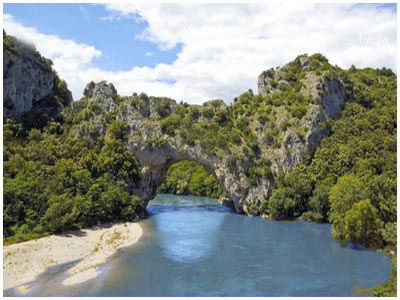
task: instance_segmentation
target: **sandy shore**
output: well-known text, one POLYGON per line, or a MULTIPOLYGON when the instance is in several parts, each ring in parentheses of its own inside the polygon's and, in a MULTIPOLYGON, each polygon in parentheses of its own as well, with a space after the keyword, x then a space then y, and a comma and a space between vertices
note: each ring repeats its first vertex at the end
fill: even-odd
POLYGON ((24 242, 3 247, 3 289, 14 287, 24 288, 23 285, 27 283, 35 280, 37 276, 51 266, 61 264, 80 259, 81 261, 68 270, 68 276, 63 283, 65 285, 72 285, 84 282, 97 276, 97 269, 101 264, 105 263, 107 258, 115 253, 118 248, 129 246, 137 242, 143 232, 141 226, 137 223, 123 223, 125 224, 104 225, 58 235, 53 235, 35 240, 24 242))

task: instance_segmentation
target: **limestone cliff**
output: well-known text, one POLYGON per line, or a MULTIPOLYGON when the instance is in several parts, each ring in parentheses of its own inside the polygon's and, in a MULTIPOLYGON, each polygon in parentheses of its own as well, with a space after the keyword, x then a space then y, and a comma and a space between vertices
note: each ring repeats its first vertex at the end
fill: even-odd
POLYGON ((44 113, 51 115, 59 113, 64 105, 68 105, 72 100, 72 96, 66 87, 65 82, 61 81, 53 69, 51 60, 44 58, 37 52, 33 46, 18 40, 13 37, 7 35, 3 31, 3 121, 7 120, 10 116, 20 116, 27 112, 44 113))
MULTIPOLYGON (((270 155, 275 156, 279 166, 286 171, 292 169, 295 165, 303 160, 305 154, 309 151, 314 151, 319 144, 321 140, 328 132, 324 122, 330 119, 338 117, 343 108, 346 98, 346 88, 344 82, 338 78, 329 78, 329 76, 324 76, 318 75, 310 69, 310 59, 306 56, 299 56, 297 59, 301 67, 301 72, 304 72, 300 79, 296 79, 296 84, 301 83, 301 89, 296 93, 309 99, 304 111, 299 119, 299 124, 295 127, 289 128, 280 134, 279 139, 285 147, 281 147, 270 151, 270 155)), ((258 82, 258 92, 263 96, 267 97, 279 91, 279 85, 288 84, 287 74, 285 74, 286 69, 290 64, 280 69, 266 71, 259 75, 258 82)), ((274 109, 277 115, 276 121, 279 128, 282 124, 288 115, 288 110, 281 106, 274 109)))
POLYGON ((86 108, 81 112, 83 120, 75 129, 76 134, 84 134, 96 138, 107 133, 108 120, 117 120, 125 122, 129 127, 129 138, 125 141, 126 145, 137 158, 141 166, 141 179, 137 182, 130 182, 131 191, 147 201, 153 198, 157 188, 162 182, 169 166, 175 162, 183 160, 197 161, 216 177, 227 195, 226 199, 221 200, 234 207, 237 212, 255 215, 260 214, 260 202, 269 198, 276 176, 281 172, 286 173, 303 160, 308 153, 312 153, 329 130, 326 121, 339 115, 346 100, 346 86, 340 77, 332 75, 334 67, 330 66, 325 59, 318 56, 302 56, 280 69, 265 71, 259 78, 259 95, 255 95, 250 91, 244 94, 231 105, 227 105, 219 100, 210 101, 200 105, 177 104, 173 99, 150 97, 144 94, 122 97, 118 95, 113 85, 105 82, 87 84, 82 104, 75 104, 86 108))

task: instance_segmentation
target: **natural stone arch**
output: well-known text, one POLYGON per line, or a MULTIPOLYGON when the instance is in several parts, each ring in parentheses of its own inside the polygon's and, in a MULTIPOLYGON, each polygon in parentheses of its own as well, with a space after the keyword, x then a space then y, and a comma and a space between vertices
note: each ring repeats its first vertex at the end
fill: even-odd
POLYGON ((164 180, 168 170, 171 165, 180 161, 193 161, 202 165, 209 173, 215 177, 226 194, 228 198, 223 203, 232 207, 238 212, 243 213, 243 204, 246 197, 242 187, 232 175, 229 168, 224 160, 212 155, 208 155, 202 152, 200 147, 190 147, 186 145, 183 147, 173 141, 157 148, 153 148, 148 144, 141 141, 128 142, 128 147, 137 158, 142 168, 142 174, 141 179, 131 191, 147 202, 154 198, 158 187, 164 180))
MULTIPOLYGON (((93 138, 107 133, 107 127, 104 121, 105 115, 111 116, 116 120, 126 122, 129 127, 129 132, 125 143, 129 150, 138 160, 140 167, 141 175, 139 180, 135 182, 129 182, 131 192, 139 197, 147 203, 154 198, 158 187, 163 181, 170 165, 176 162, 187 160, 196 162, 204 166, 207 171, 215 177, 227 196, 224 203, 234 208, 237 212, 251 214, 247 206, 258 201, 268 198, 271 185, 269 178, 260 179, 257 186, 250 186, 245 173, 252 163, 247 159, 231 162, 226 155, 220 156, 215 153, 207 153, 197 142, 194 146, 188 145, 179 135, 170 136, 162 132, 159 120, 165 117, 161 115, 157 108, 160 103, 168 104, 166 115, 171 114, 176 108, 177 104, 174 100, 166 98, 147 97, 147 95, 139 95, 140 105, 132 105, 129 100, 124 102, 125 105, 120 105, 117 93, 113 85, 103 81, 96 84, 90 82, 86 87, 84 93, 89 105, 96 113, 90 121, 90 126, 96 130, 93 138)), ((85 123, 75 128, 76 132, 88 132, 89 123, 85 123)), ((221 105, 227 109, 226 105, 221 101, 221 105)))
MULTIPOLYGON (((188 144, 177 132, 163 132, 160 122, 177 111, 178 105, 173 99, 158 97, 149 97, 144 94, 136 95, 122 99, 118 95, 113 85, 102 82, 95 84, 90 82, 85 89, 84 94, 95 113, 90 121, 90 126, 96 129, 96 137, 106 133, 107 129, 104 120, 108 118, 125 122, 129 127, 129 132, 125 144, 131 152, 139 161, 141 172, 140 179, 136 182, 130 182, 130 188, 132 192, 148 203, 155 195, 157 189, 164 179, 169 166, 176 162, 184 160, 194 161, 203 165, 210 174, 214 175, 227 196, 225 202, 232 205, 237 212, 253 215, 261 214, 260 204, 269 198, 273 186, 274 174, 286 173, 293 169, 295 165, 302 162, 306 154, 314 151, 322 139, 329 132, 323 124, 326 120, 338 117, 347 99, 346 86, 340 79, 327 76, 316 76, 310 70, 302 80, 304 93, 311 99, 304 116, 299 119, 299 127, 279 130, 277 138, 282 142, 275 147, 271 147, 266 137, 264 128, 259 126, 252 133, 256 140, 258 150, 256 155, 268 161, 269 172, 256 178, 256 180, 249 180, 249 171, 257 165, 255 159, 243 152, 240 158, 230 154, 230 149, 220 150, 224 153, 212 153, 212 150, 203 148, 198 140, 192 141, 188 144), (295 129, 302 129, 301 135, 295 129)), ((276 88, 270 84, 273 78, 277 82, 282 75, 280 70, 271 74, 267 72, 260 75, 259 82, 259 93, 265 96, 276 88)), ((215 100, 207 103, 225 112, 232 111, 234 104, 227 106, 222 100, 215 100)), ((273 109, 276 114, 287 114, 284 107, 278 106, 273 109)), ((86 123, 76 129, 87 131, 89 125, 86 123)), ((282 117, 274 123, 277 127, 282 127, 282 117)), ((227 113, 226 118, 234 116, 227 113)), ((261 123, 255 119, 252 123, 261 123)))

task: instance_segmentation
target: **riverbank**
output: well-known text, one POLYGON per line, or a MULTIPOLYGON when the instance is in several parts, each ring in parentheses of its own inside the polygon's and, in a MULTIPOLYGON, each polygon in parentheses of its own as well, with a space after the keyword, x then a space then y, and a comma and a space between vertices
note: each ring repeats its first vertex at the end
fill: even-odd
POLYGON ((4 246, 3 251, 3 289, 8 289, 14 287, 20 288, 29 282, 36 280, 37 276, 46 270, 48 267, 73 261, 80 260, 78 263, 68 270, 68 276, 63 283, 65 285, 72 285, 84 282, 97 276, 97 269, 101 264, 105 263, 107 258, 114 254, 117 249, 129 246, 137 242, 143 233, 142 227, 137 223, 124 223, 122 224, 107 224, 91 228, 68 232, 63 234, 53 235, 35 240, 4 246))
POLYGON ((395 248, 389 249, 391 248, 387 249, 383 249, 382 252, 383 252, 390 256, 392 260, 392 272, 390 276, 389 280, 384 283, 374 287, 372 291, 371 296, 384 297, 396 297, 397 295, 397 252, 395 248))

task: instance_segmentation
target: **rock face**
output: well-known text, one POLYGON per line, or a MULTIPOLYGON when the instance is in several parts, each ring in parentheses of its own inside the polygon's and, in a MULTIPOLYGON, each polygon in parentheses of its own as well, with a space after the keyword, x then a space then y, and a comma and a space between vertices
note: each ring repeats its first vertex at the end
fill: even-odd
POLYGON ((112 97, 115 95, 117 95, 117 91, 112 83, 108 84, 104 81, 100 82, 96 84, 93 81, 88 84, 87 85, 84 90, 84 96, 88 98, 99 97, 112 97))
MULTIPOLYGON (((119 114, 119 118, 128 122, 132 129, 132 134, 140 133, 141 138, 128 140, 127 146, 138 159, 142 168, 142 180, 133 188, 133 192, 138 195, 144 200, 149 201, 154 198, 157 188, 163 181, 170 165, 176 162, 184 160, 194 161, 203 165, 208 172, 216 177, 220 184, 228 195, 228 199, 225 200, 225 204, 232 206, 238 212, 243 213, 243 204, 246 198, 242 189, 246 184, 245 177, 240 180, 233 176, 233 172, 226 159, 213 155, 206 154, 199 145, 193 146, 187 145, 179 136, 174 138, 163 136, 160 129, 157 125, 150 127, 143 122, 136 114, 128 111, 126 114, 119 114), (153 139, 155 134, 164 139, 162 145, 154 143, 148 143, 147 137, 152 135, 153 139)), ((155 99, 149 102, 149 110, 153 111, 155 99)))
POLYGON ((307 118, 303 118, 301 121, 301 126, 307 130, 302 138, 295 131, 288 130, 283 137, 286 148, 277 150, 276 152, 280 158, 280 164, 286 171, 291 169, 298 163, 302 162, 305 154, 309 151, 313 152, 318 146, 322 138, 326 136, 328 132, 327 128, 324 127, 324 122, 331 118, 335 118, 338 117, 346 101, 345 86, 340 80, 324 80, 317 83, 313 92, 313 96, 316 104, 310 104, 306 113, 307 118))
MULTIPOLYGON (((63 106, 52 99, 55 88, 55 74, 51 66, 51 61, 44 58, 35 50, 34 46, 26 44, 12 37, 5 35, 3 51, 3 117, 4 122, 9 116, 19 116, 27 112, 33 111, 39 113, 46 113, 51 114, 58 113, 63 106)), ((72 102, 72 97, 70 91, 67 97, 67 102, 72 102)))
MULTIPOLYGON (((290 170, 297 164, 303 161, 304 156, 308 152, 313 152, 318 146, 322 138, 328 134, 328 130, 325 127, 325 121, 339 116, 347 99, 345 84, 338 78, 330 78, 323 76, 316 76, 314 72, 309 72, 310 59, 306 56, 301 56, 296 59, 305 73, 304 77, 301 81, 303 86, 298 93, 312 99, 299 123, 299 127, 303 129, 302 135, 290 128, 281 134, 281 139, 285 147, 269 150, 269 154, 276 158, 277 163, 285 172, 290 170)), ((281 69, 271 69, 263 72, 258 78, 258 93, 264 96, 269 96, 279 89, 278 83, 286 83, 284 72, 286 65, 281 69)), ((278 125, 281 126, 283 119, 287 116, 287 112, 283 109, 276 109, 280 116, 277 120, 278 125)))
MULTIPOLYGON (((263 199, 268 199, 272 190, 273 178, 266 176, 259 178, 256 185, 251 185, 247 179, 249 168, 255 164, 250 157, 235 160, 227 153, 220 155, 213 153, 208 153, 197 143, 191 146, 179 135, 172 136, 164 133, 161 129, 160 121, 152 122, 151 119, 161 119, 176 111, 177 103, 170 99, 149 97, 142 95, 115 110, 118 105, 118 100, 114 86, 103 82, 96 84, 91 82, 85 90, 85 94, 92 106, 104 108, 106 107, 116 115, 115 119, 125 121, 130 126, 130 132, 126 145, 137 158, 141 167, 141 180, 131 184, 131 191, 146 201, 150 201, 155 195, 157 188, 162 182, 170 165, 178 161, 187 160, 198 162, 204 166, 208 172, 215 176, 227 195, 227 199, 220 199, 226 204, 233 207, 238 213, 259 214, 253 208, 258 206, 263 199), (166 115, 161 115, 160 106, 165 108, 161 111, 166 115)), ((326 119, 338 117, 346 100, 345 86, 343 82, 338 79, 329 79, 325 77, 315 77, 314 73, 310 72, 306 74, 302 80, 304 87, 301 91, 313 99, 308 106, 304 116, 299 121, 304 133, 302 137, 296 130, 288 129, 282 132, 279 137, 283 143, 281 147, 270 147, 268 141, 264 137, 265 131, 262 126, 257 135, 260 156, 271 160, 271 170, 287 172, 304 159, 305 155, 317 147, 322 139, 327 133, 323 126, 326 119)), ((277 86, 270 81, 284 81, 279 77, 283 75, 277 70, 262 73, 259 78, 259 94, 266 96, 272 93, 277 86)), ((222 102, 218 103, 214 101, 213 105, 218 106, 218 110, 229 112, 231 108, 222 102)), ((308 58, 301 60, 301 68, 309 68, 310 62, 308 58)), ((98 127, 99 132, 105 133, 106 129, 99 120, 94 127, 98 127)), ((287 113, 283 108, 277 107, 277 115, 283 115, 287 113)), ((279 117, 276 121, 279 126, 282 121, 279 117)), ((208 108, 207 103, 202 106, 208 108)))

